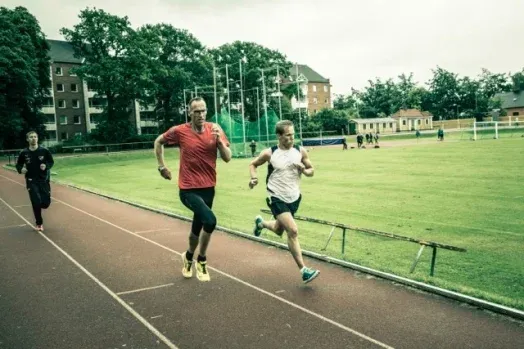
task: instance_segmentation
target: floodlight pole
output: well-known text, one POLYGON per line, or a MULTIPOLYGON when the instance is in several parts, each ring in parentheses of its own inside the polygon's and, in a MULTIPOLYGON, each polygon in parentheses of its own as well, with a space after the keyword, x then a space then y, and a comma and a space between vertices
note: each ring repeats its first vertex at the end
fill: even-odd
POLYGON ((230 128, 230 142, 233 143, 233 131, 232 122, 231 111, 230 98, 229 81, 228 68, 228 64, 226 64, 226 85, 227 93, 228 105, 228 109, 230 128))
POLYGON ((185 121, 187 124, 188 120, 188 115, 186 93, 186 89, 183 90, 184 98, 184 103, 185 117, 185 121))
POLYGON ((259 95, 259 91, 258 87, 256 87, 257 103, 257 111, 258 129, 258 139, 259 143, 261 141, 260 124, 260 110, 259 95))
POLYGON ((216 68, 217 67, 213 66, 213 76, 214 98, 215 114, 215 118, 216 116, 215 122, 218 123, 218 110, 217 99, 217 95, 216 76, 216 68))
POLYGON ((269 147, 269 127, 268 123, 267 106, 266 90, 265 83, 264 71, 263 69, 259 69, 261 70, 262 78, 263 98, 264 112, 266 124, 266 135, 268 145, 269 147))
POLYGON ((245 121, 244 102, 243 86, 242 77, 242 59, 240 59, 239 62, 240 82, 241 105, 242 111, 241 110, 242 119, 243 135, 244 151, 245 149, 246 136, 245 133, 245 121))
POLYGON ((279 117, 281 121, 282 119, 282 109, 281 100, 280 83, 279 67, 277 64, 277 83, 278 91, 279 109, 279 117))
POLYGON ((299 119, 299 131, 301 143, 303 144, 302 137, 302 124, 301 115, 300 96, 299 76, 298 65, 298 64, 297 62, 295 66, 296 70, 296 74, 297 90, 297 96, 299 119))

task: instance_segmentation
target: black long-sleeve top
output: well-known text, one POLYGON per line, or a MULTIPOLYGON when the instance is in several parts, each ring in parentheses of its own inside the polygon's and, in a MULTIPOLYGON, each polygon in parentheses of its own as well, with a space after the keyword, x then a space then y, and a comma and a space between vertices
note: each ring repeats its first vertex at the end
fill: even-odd
POLYGON ((45 181, 50 179, 50 170, 54 164, 54 161, 52 155, 48 149, 44 147, 40 146, 37 149, 31 150, 28 148, 23 149, 19 155, 16 166, 17 172, 21 174, 24 164, 27 170, 25 176, 26 179, 32 179, 36 180, 45 181), (46 165, 46 169, 42 171, 40 168, 41 163, 46 165))

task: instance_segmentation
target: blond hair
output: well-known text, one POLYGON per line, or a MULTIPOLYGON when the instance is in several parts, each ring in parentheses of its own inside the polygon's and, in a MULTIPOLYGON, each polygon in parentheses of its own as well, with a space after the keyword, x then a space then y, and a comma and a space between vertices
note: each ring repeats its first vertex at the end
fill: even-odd
POLYGON ((282 120, 276 123, 275 130, 276 134, 280 135, 284 134, 286 127, 294 126, 292 121, 288 120, 282 120))

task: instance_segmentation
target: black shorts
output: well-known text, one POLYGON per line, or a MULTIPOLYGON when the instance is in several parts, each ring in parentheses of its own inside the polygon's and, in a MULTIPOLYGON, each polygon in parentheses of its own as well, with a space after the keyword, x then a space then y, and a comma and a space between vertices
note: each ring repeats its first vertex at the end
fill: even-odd
POLYGON ((290 212, 293 217, 298 210, 301 201, 302 195, 300 195, 298 199, 291 203, 287 203, 278 198, 274 197, 267 198, 267 203, 272 213, 275 218, 279 215, 285 212, 290 212))

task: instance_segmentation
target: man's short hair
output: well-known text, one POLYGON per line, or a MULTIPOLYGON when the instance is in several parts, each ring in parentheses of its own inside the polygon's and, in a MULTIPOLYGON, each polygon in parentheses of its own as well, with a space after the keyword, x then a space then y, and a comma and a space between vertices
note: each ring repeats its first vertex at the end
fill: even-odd
POLYGON ((36 134, 38 138, 38 135, 36 131, 32 130, 26 133, 26 140, 28 139, 31 134, 36 134))
POLYGON ((285 128, 290 126, 294 126, 292 121, 288 120, 282 120, 276 123, 275 130, 276 134, 281 135, 285 132, 285 128))
POLYGON ((189 101, 188 106, 191 111, 191 107, 193 103, 194 102, 198 102, 203 101, 205 104, 205 100, 202 97, 198 96, 196 97, 194 97, 189 101))

